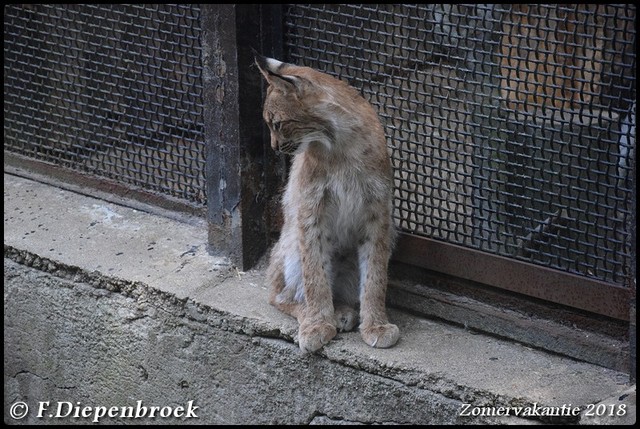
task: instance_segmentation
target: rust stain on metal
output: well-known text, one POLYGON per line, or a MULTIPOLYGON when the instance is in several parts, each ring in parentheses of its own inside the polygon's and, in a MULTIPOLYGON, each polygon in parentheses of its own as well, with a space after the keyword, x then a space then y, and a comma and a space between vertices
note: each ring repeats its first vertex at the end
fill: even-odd
POLYGON ((621 320, 629 321, 630 290, 607 282, 517 260, 405 233, 401 233, 394 255, 395 260, 411 264, 446 274, 500 288, 621 320))

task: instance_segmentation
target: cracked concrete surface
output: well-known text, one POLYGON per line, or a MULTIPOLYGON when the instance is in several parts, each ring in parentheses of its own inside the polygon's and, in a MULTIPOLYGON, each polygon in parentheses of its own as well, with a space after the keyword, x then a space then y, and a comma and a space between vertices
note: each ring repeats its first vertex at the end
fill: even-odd
MULTIPOLYGON (((625 403, 626 415, 604 419, 604 423, 635 422, 635 388, 628 394, 627 375, 452 326, 391 310, 390 315, 403 334, 396 348, 375 350, 365 345, 357 333, 343 333, 316 355, 301 355, 295 343, 296 322, 267 305, 263 271, 239 272, 225 259, 211 256, 206 252, 206 230, 203 224, 184 224, 5 174, 5 346, 5 421, 16 423, 79 423, 82 419, 37 418, 33 413, 18 421, 9 419, 8 408, 18 400, 36 407, 39 401, 67 401, 92 406, 129 406, 140 400, 151 406, 181 406, 193 399, 198 407, 198 419, 177 419, 180 423, 379 424, 537 423, 541 420, 511 416, 459 416, 463 403, 482 408, 599 404, 603 399, 615 407, 625 403)), ((139 423, 128 418, 103 420, 109 423, 139 423)), ((151 419, 144 423, 171 423, 170 419, 151 419)), ((557 420, 575 423, 579 418, 557 420)))

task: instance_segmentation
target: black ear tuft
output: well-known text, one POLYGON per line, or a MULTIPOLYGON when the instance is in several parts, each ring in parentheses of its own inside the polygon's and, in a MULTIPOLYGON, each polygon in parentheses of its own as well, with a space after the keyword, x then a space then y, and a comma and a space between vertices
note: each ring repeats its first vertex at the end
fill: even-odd
POLYGON ((297 87, 299 83, 299 79, 295 76, 291 75, 284 75, 281 71, 286 64, 278 60, 260 55, 257 51, 253 50, 255 61, 260 71, 269 83, 273 85, 279 86, 284 89, 291 89, 291 87, 297 87), (286 88, 282 85, 290 85, 286 88))

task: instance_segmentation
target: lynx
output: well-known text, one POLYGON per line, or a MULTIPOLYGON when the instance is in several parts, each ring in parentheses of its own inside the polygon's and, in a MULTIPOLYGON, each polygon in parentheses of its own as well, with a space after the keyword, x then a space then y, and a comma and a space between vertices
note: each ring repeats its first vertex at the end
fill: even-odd
POLYGON ((256 64, 269 85, 262 114, 271 134, 271 148, 294 156, 282 202, 284 221, 280 237, 271 253, 267 276, 270 287, 270 303, 281 311, 296 318, 299 322, 298 341, 302 352, 312 353, 324 346, 340 331, 351 331, 358 322, 358 306, 361 338, 371 347, 385 348, 393 346, 399 338, 399 328, 388 321, 385 306, 388 262, 395 234, 392 218, 392 171, 382 126, 372 106, 349 85, 322 72, 256 55, 256 64))

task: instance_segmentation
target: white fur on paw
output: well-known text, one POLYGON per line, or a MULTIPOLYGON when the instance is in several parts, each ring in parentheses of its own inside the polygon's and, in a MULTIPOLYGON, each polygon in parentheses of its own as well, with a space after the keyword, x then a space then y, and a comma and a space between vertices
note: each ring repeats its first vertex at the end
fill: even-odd
POLYGON ((365 328, 361 328, 361 336, 366 343, 372 347, 379 348, 386 348, 391 347, 396 344, 399 338, 399 330, 397 326, 393 324, 385 324, 383 325, 377 325, 365 328))
POLYGON ((334 317, 337 330, 341 332, 351 331, 355 326, 358 320, 358 314, 355 309, 344 306, 335 308, 334 317))

